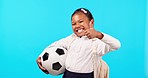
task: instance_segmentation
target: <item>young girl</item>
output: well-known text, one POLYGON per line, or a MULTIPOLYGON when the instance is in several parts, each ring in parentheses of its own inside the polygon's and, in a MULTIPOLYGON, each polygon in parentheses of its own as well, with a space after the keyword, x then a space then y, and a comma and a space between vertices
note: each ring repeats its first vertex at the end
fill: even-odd
MULTIPOLYGON (((92 15, 89 10, 88 10, 84 8, 79 8, 73 13, 71 17, 72 27, 74 33, 67 37, 55 42, 50 45, 49 46, 49 47, 54 46, 59 46, 64 48, 68 50, 67 58, 65 62, 66 68, 66 70, 63 76, 63 78, 93 78, 93 62, 92 57, 93 53, 92 51, 95 46, 97 51, 98 57, 102 57, 105 54, 111 51, 116 50, 120 47, 120 43, 117 39, 113 38, 113 37, 101 32, 94 29, 94 20, 92 15)), ((37 60, 38 65, 40 69, 44 72, 48 74, 47 70, 46 69, 42 67, 41 63, 41 59, 40 56, 37 60)))

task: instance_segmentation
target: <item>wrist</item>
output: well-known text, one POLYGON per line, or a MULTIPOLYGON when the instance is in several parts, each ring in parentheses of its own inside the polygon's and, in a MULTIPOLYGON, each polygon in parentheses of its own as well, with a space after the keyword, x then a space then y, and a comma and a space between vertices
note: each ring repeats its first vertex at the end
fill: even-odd
POLYGON ((105 36, 100 32, 97 33, 97 38, 100 39, 101 39, 105 36))

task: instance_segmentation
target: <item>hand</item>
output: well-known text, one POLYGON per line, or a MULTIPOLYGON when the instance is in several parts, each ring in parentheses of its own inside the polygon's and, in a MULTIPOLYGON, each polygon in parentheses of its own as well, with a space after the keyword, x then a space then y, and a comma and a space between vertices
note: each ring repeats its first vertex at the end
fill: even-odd
POLYGON ((49 72, 42 66, 41 61, 41 57, 38 57, 36 61, 38 65, 38 66, 44 73, 49 74, 49 72))
POLYGON ((90 27, 90 28, 86 30, 85 29, 85 34, 89 39, 96 38, 102 39, 104 35, 100 32, 95 30, 92 22, 91 21, 89 25, 90 27))

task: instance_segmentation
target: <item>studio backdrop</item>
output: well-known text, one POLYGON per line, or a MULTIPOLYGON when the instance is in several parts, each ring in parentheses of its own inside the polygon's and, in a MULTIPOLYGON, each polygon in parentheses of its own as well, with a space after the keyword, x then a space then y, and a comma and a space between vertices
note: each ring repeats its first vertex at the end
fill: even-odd
POLYGON ((121 44, 121 48, 113 52, 107 54, 102 58, 106 61, 110 68, 110 78, 148 78, 148 49, 148 10, 147 5, 148 7, 148 1, 144 0, 0 0, 0 78, 61 78, 63 75, 57 76, 47 75, 42 72, 38 67, 36 63, 36 60, 40 53, 49 45, 53 42, 65 37, 73 33, 71 23, 71 14, 78 8, 83 7, 89 9, 92 13, 94 17, 95 23, 95 28, 99 31, 109 34, 120 40, 121 44))

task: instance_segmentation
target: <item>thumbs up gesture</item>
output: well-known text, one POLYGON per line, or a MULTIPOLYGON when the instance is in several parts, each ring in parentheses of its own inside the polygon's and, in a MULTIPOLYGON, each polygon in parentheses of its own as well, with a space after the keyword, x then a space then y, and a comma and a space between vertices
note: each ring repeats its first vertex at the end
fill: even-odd
POLYGON ((95 30, 94 27, 94 20, 91 20, 89 24, 89 29, 85 30, 85 35, 90 39, 95 38, 102 39, 103 38, 103 34, 100 32, 95 30))

